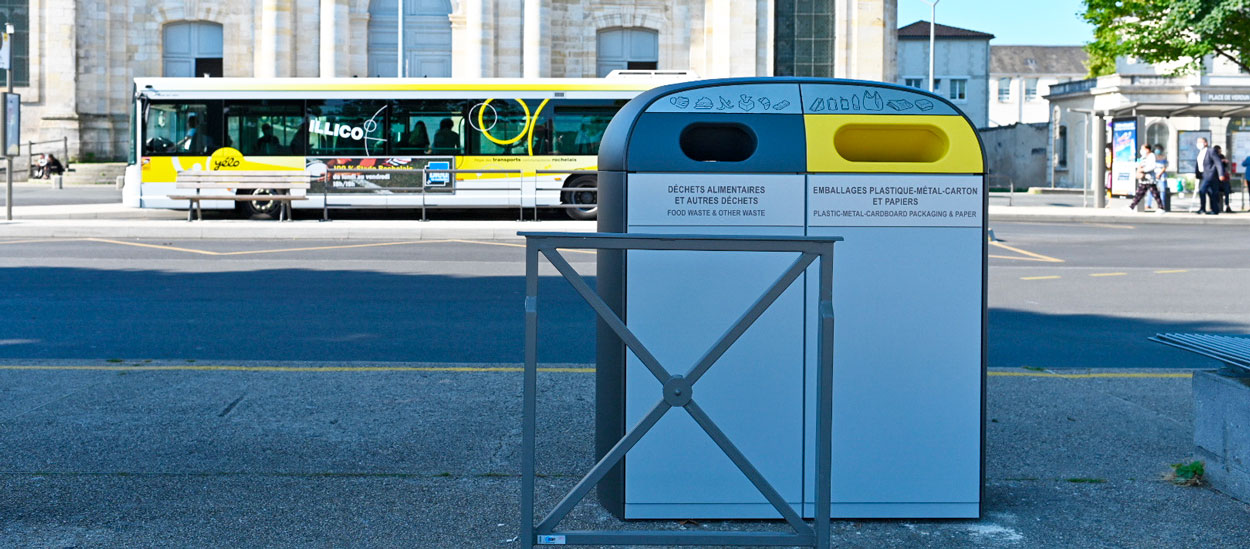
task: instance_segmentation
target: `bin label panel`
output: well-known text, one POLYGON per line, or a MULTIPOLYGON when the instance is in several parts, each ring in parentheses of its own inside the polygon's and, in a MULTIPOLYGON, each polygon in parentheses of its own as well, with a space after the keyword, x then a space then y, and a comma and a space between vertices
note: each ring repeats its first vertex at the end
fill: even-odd
POLYGON ((736 84, 692 89, 678 92, 658 99, 649 106, 646 112, 742 114, 803 114, 798 84, 736 84))
POLYGON ((678 174, 641 173, 628 175, 628 225, 697 226, 802 226, 804 222, 803 212, 805 176, 796 174, 678 174))
POLYGON ((807 221, 809 226, 916 227, 982 227, 984 180, 979 175, 855 174, 813 174, 808 176, 807 221))

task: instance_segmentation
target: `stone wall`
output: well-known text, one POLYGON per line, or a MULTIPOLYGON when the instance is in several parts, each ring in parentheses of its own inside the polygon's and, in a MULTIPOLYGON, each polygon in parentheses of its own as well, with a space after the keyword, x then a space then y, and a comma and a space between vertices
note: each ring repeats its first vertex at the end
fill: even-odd
MULTIPOLYGON (((163 29, 168 22, 205 21, 222 25, 224 77, 346 77, 367 75, 369 0, 30 0, 30 86, 15 89, 23 98, 23 141, 70 139, 70 159, 123 159, 128 151, 133 78, 162 76, 163 29)), ((595 77, 598 31, 616 27, 641 27, 658 32, 658 69, 692 70, 701 77, 770 75, 773 61, 772 16, 776 0, 451 0, 453 77, 520 77, 524 74, 552 77, 595 77), (541 14, 540 36, 524 39, 525 12, 541 14), (529 72, 523 67, 527 47, 541 55, 529 72)), ((892 27, 894 0, 838 0, 838 7, 852 6, 867 29, 892 27)), ((890 46, 890 37, 876 35, 879 45, 862 41, 847 46, 866 51, 890 46)))

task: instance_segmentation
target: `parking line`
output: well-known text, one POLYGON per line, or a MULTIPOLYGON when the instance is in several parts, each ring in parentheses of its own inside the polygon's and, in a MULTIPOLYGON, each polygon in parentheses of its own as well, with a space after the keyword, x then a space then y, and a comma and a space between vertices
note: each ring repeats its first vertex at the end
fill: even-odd
MULTIPOLYGON (((468 240, 452 239, 447 242, 453 242, 473 244, 512 247, 526 248, 526 244, 513 243, 509 242, 478 241, 474 240, 468 240)), ((591 250, 571 248, 564 248, 562 251, 577 253, 594 254, 596 250, 591 250)))
POLYGON ((99 238, 88 238, 87 241, 165 250, 213 256, 229 256, 295 252, 360 248, 417 244, 450 242, 447 240, 419 240, 358 244, 326 246, 237 251, 229 252, 219 252, 164 245, 160 245, 99 238))
POLYGON ((1042 280, 1059 279, 1062 277, 1058 275, 1049 275, 1047 276, 1042 276, 1022 277, 1019 279, 1024 280, 1042 280))
POLYGON ((1124 276, 1128 274, 1124 272, 1114 272, 1110 273, 1093 273, 1088 276, 1095 277, 1099 277, 1120 276, 1124 276))
MULTIPOLYGON (((0 371, 80 371, 113 372, 148 371, 163 372, 238 372, 281 373, 365 373, 369 372, 460 373, 519 373, 524 371, 523 367, 507 366, 439 366, 417 367, 395 366, 345 366, 341 367, 255 366, 205 365, 140 365, 136 366, 120 365, 0 365, 0 371)), ((989 377, 1019 377, 1073 379, 1171 379, 1192 378, 1192 372, 1177 373, 1106 372, 1098 373, 1066 374, 1048 372, 994 371, 986 372, 989 377)), ((564 373, 583 374, 596 372, 593 366, 583 367, 539 367, 537 371, 545 373, 564 373)))
POLYGON ((1062 263, 1064 260, 1024 250, 1003 244, 1000 242, 990 241, 989 245, 1004 249, 1023 255, 1025 257, 990 255, 987 256, 992 258, 1018 260, 1062 263))
POLYGON ((989 371, 987 375, 993 377, 1022 377, 1045 378, 1076 379, 1101 379, 1105 378, 1116 379, 1183 379, 1192 378, 1192 373, 1159 373, 1155 374, 1147 373, 1100 373, 1078 374, 1058 374, 1046 372, 989 371))
MULTIPOLYGON (((0 370, 21 371, 103 371, 108 372, 131 371, 163 371, 167 372, 186 371, 265 372, 288 373, 335 373, 384 372, 450 372, 471 373, 524 372, 522 367, 487 367, 453 366, 409 367, 398 366, 320 367, 250 366, 208 365, 140 365, 134 366, 120 365, 82 366, 60 365, 0 365, 0 370)), ((594 373, 594 367, 539 367, 538 372, 559 373, 594 373)))
POLYGON ((1153 272, 1156 274, 1164 274, 1183 273, 1188 272, 1188 270, 1182 269, 1176 270, 1158 270, 1153 272))

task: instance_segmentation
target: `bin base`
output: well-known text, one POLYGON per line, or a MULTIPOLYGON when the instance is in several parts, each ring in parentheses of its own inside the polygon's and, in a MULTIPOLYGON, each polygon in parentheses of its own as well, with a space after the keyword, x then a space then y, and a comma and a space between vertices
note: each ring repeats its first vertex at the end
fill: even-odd
MULTIPOLYGON (((953 503, 834 503, 831 507, 831 517, 838 519, 975 519, 980 517, 980 504, 975 502, 957 502, 953 503)), ((780 519, 779 514, 767 503, 757 504, 625 504, 625 520, 670 519, 780 519)), ((812 518, 815 508, 810 502, 803 511, 804 518, 812 518)))

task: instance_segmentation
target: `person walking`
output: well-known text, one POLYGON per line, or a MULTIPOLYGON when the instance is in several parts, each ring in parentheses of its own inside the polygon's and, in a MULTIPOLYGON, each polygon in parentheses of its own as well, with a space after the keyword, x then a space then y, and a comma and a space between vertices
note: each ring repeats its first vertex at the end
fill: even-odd
POLYGON ((1170 211, 1170 190, 1168 186, 1167 170, 1169 163, 1162 145, 1157 144, 1154 148, 1156 168, 1156 186, 1165 201, 1157 206, 1164 211, 1170 211))
MULTIPOLYGON (((1226 157, 1222 154, 1221 146, 1217 145, 1213 147, 1214 153, 1218 156, 1223 168, 1223 172, 1220 178, 1219 188, 1222 199, 1222 207, 1224 213, 1232 213, 1230 205, 1230 196, 1232 191, 1231 184, 1231 176, 1230 163, 1226 157)), ((1218 200, 1215 207, 1217 213, 1221 208, 1221 204, 1218 200)))
POLYGON ((1196 174, 1200 182, 1198 190, 1199 198, 1199 209, 1196 213, 1200 214, 1215 215, 1219 213, 1219 186, 1220 179, 1223 175, 1223 166, 1215 152, 1209 147, 1207 139, 1199 137, 1196 143, 1199 149, 1196 161, 1196 174), (1206 206, 1209 200, 1211 209, 1206 206))
POLYGON ((1148 191, 1156 203, 1160 205, 1157 213, 1163 213, 1162 202, 1156 183, 1156 177, 1158 168, 1155 155, 1150 144, 1144 144, 1140 147, 1138 164, 1136 171, 1137 181, 1135 194, 1129 208, 1134 209, 1148 191))

